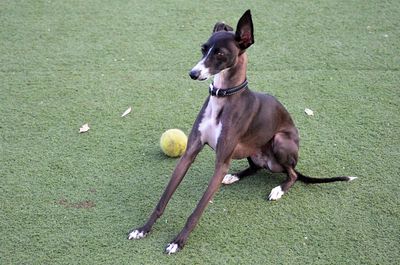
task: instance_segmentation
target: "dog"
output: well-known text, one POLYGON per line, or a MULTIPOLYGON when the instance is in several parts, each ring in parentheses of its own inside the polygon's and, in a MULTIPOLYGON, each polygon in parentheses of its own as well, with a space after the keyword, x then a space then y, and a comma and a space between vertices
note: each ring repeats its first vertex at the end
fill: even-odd
POLYGON ((209 145, 216 153, 215 171, 209 182, 208 187, 182 230, 167 246, 165 250, 166 254, 174 254, 183 248, 191 232, 195 227, 201 215, 221 184, 231 184, 262 169, 267 169, 272 172, 286 172, 287 178, 281 184, 271 190, 268 199, 273 201, 281 198, 298 179, 308 183, 319 183, 337 181, 350 181, 356 177, 340 177, 320 179, 308 177, 295 170, 298 159, 299 145, 299 134, 289 113, 277 99, 269 95, 253 92, 249 89, 246 77, 247 59, 246 50, 254 43, 253 24, 250 10, 247 10, 239 20, 235 32, 232 27, 222 22, 218 22, 214 27, 211 37, 201 46, 202 58, 191 70, 189 74, 192 79, 202 81, 214 76, 213 82, 209 87, 209 95, 200 111, 189 135, 187 149, 177 164, 169 182, 157 205, 144 226, 129 231, 127 239, 138 239, 143 238, 150 232, 153 225, 163 213, 168 202, 197 156, 205 145, 209 145), (249 168, 235 174, 228 174, 229 165, 232 159, 248 159, 249 168))

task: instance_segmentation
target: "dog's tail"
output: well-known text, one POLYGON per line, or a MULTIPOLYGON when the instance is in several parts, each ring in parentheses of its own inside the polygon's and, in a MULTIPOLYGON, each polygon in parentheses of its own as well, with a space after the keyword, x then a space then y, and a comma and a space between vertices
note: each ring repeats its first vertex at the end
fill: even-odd
POLYGON ((298 178, 297 179, 303 182, 308 184, 325 183, 333 182, 338 181, 351 181, 357 178, 358 177, 345 176, 341 176, 329 178, 317 178, 306 176, 295 170, 296 173, 298 178))

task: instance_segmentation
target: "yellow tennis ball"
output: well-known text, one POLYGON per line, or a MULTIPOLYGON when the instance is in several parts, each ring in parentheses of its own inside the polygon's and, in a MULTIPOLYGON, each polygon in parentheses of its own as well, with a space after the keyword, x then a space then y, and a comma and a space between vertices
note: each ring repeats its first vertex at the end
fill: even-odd
POLYGON ((172 157, 178 157, 182 156, 186 149, 187 143, 187 137, 184 132, 178 129, 169 129, 162 134, 160 140, 160 145, 161 149, 167 156, 172 157))

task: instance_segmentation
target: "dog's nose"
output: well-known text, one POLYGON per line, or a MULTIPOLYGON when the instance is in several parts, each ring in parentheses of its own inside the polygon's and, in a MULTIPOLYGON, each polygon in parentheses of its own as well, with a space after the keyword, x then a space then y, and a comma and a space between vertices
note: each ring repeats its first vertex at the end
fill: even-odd
POLYGON ((198 79, 200 75, 200 71, 198 70, 192 70, 189 72, 189 76, 194 80, 197 80, 198 79))

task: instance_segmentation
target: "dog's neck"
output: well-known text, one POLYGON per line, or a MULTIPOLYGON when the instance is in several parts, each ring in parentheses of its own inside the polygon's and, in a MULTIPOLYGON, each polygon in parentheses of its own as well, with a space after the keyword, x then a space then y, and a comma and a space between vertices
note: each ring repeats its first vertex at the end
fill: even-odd
POLYGON ((225 89, 235 87, 240 85, 246 80, 247 58, 247 54, 245 53, 241 53, 236 59, 236 63, 231 67, 223 70, 214 76, 214 82, 213 80, 214 87, 221 89, 225 89))

